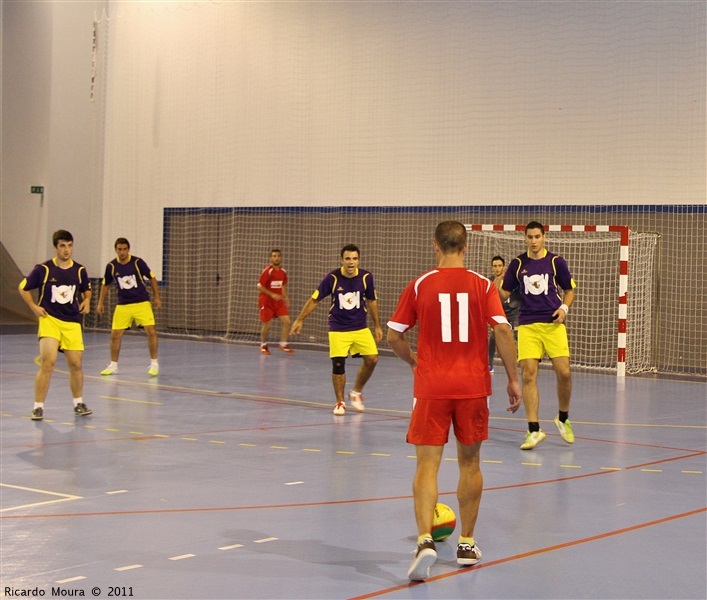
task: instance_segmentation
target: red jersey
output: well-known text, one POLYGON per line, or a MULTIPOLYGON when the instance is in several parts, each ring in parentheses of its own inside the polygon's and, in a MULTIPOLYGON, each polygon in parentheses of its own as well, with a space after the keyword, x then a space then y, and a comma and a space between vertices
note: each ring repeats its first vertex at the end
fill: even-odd
MULTIPOLYGON (((288 283, 286 271, 282 268, 277 269, 270 265, 261 272, 258 284, 276 294, 282 294, 282 288, 288 283)), ((259 304, 262 306, 270 302, 276 302, 265 294, 261 292, 259 296, 259 304)))
POLYGON ((477 398, 491 395, 491 379, 488 360, 487 327, 508 322, 496 287, 489 279, 465 268, 461 267, 437 269, 427 272, 409 284, 403 292, 388 327, 402 333, 420 323, 417 347, 417 365, 414 384, 414 395, 418 398, 477 398))

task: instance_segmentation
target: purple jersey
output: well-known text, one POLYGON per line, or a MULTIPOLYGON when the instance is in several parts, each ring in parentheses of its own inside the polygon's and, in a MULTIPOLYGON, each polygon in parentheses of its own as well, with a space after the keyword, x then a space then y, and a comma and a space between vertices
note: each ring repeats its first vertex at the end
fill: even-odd
POLYGON ((538 259, 532 259, 525 253, 513 259, 510 263, 503 281, 503 290, 511 292, 518 289, 520 296, 520 310, 518 322, 520 326, 535 323, 553 323, 552 315, 562 304, 560 290, 570 290, 576 287, 565 260, 560 256, 545 250, 545 255, 538 259))
POLYGON ((48 314, 62 321, 81 323, 83 315, 79 312, 80 296, 92 289, 85 267, 72 260, 69 268, 63 269, 56 265, 55 259, 51 259, 36 266, 20 284, 22 289, 27 291, 38 289, 38 305, 45 309, 48 314))
POLYGON ((107 264, 103 280, 103 285, 110 285, 115 281, 118 292, 118 304, 123 305, 137 303, 147 301, 150 299, 145 280, 149 280, 154 276, 144 260, 138 257, 130 256, 127 264, 121 264, 117 258, 107 264))
POLYGON ((331 303, 328 316, 329 330, 343 332, 360 330, 367 327, 367 315, 366 300, 377 300, 372 273, 359 268, 354 277, 346 277, 343 273, 343 267, 333 271, 326 275, 312 295, 313 300, 319 301, 331 294, 331 303))

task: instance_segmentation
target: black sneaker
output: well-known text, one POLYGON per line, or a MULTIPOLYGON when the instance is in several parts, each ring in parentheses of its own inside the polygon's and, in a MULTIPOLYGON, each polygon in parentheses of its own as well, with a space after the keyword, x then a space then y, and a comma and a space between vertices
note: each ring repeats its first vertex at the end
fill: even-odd
POLYGON ((408 578, 412 581, 421 581, 429 577, 429 571, 431 566, 436 562, 437 556, 436 548, 434 542, 431 538, 425 538, 422 543, 418 544, 413 560, 408 570, 408 578))
POLYGON ((465 543, 459 543, 457 549, 457 564, 461 566, 469 566, 478 563, 482 557, 482 553, 478 546, 465 543))
POLYGON ((41 407, 36 407, 38 408, 34 408, 31 414, 31 420, 35 420, 38 421, 43 420, 43 408, 41 407))
POLYGON ((83 403, 78 403, 74 408, 74 414, 77 416, 86 416, 92 414, 92 410, 91 410, 83 403))

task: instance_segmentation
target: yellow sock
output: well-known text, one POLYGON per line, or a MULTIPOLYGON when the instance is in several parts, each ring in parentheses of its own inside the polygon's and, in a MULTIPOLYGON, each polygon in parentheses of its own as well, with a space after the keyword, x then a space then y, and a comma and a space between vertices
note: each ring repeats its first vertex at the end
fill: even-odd
POLYGON ((418 538, 417 543, 420 544, 426 539, 432 539, 432 535, 429 533, 425 533, 418 536, 418 538))
POLYGON ((465 537, 460 535, 458 543, 463 544, 461 543, 468 544, 474 546, 475 544, 474 537, 465 537))

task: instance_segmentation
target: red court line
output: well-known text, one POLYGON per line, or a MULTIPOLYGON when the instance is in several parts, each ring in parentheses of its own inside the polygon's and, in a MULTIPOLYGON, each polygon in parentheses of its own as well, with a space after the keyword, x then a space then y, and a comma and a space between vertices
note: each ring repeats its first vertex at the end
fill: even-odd
POLYGON ((423 585, 436 581, 465 574, 498 565, 519 560, 533 556, 608 538, 679 519, 696 515, 707 511, 707 506, 695 510, 616 530, 592 536, 515 555, 476 565, 469 568, 463 568, 447 573, 428 578, 425 582, 412 582, 388 588, 367 594, 353 597, 348 600, 362 600, 380 596, 416 586, 423 585))
MULTIPOLYGON (((129 516, 151 514, 175 514, 240 511, 245 510, 262 510, 330 506, 387 501, 408 500, 413 499, 412 495, 403 495, 399 496, 325 501, 267 505, 219 507, 160 509, 149 509, 125 511, 106 511, 87 513, 68 513, 24 515, 0 515, 0 520, 11 519, 68 518, 79 517, 118 516, 129 516)), ((629 467, 621 471, 600 471, 567 477, 483 488, 484 493, 518 488, 522 488, 557 483, 562 483, 591 477, 607 475, 616 475, 634 467, 629 467)), ((457 491, 441 492, 438 496, 454 495, 457 491)))

